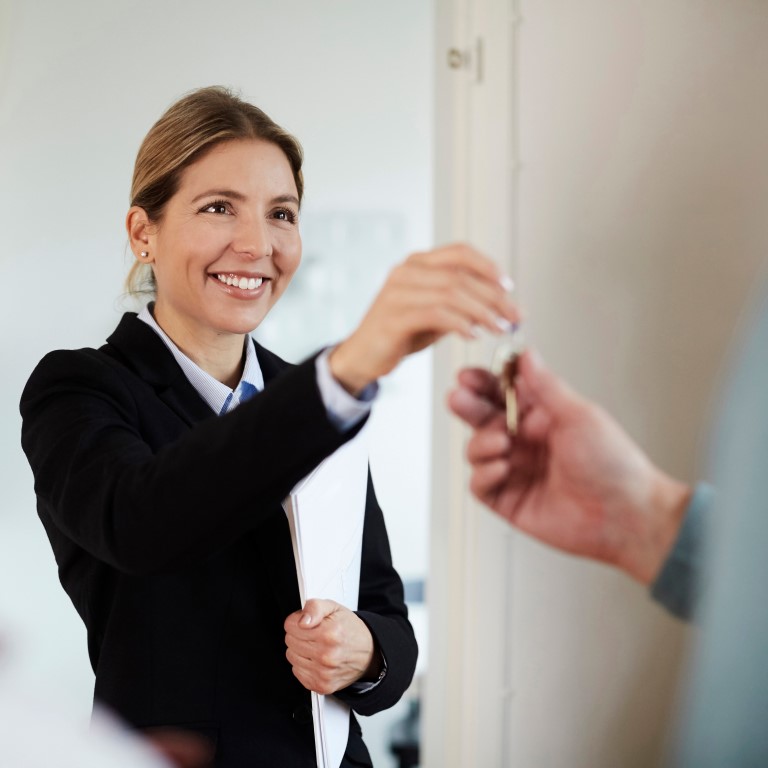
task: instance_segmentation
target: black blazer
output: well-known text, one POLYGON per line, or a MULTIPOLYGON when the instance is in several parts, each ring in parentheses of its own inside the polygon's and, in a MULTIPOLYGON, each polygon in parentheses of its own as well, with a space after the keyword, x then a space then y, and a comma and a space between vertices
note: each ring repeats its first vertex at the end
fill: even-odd
MULTIPOLYGON (((34 370, 21 398, 22 444, 33 470, 39 513, 55 554, 61 582, 87 627, 89 656, 96 676, 95 695, 137 728, 178 727, 204 733, 215 743, 218 768, 312 768, 315 761, 309 692, 296 680, 286 659, 283 622, 300 604, 288 524, 281 503, 294 484, 357 431, 342 434, 328 421, 316 382, 313 358, 293 367, 256 344, 266 383, 264 391, 228 415, 217 418, 193 388, 157 334, 129 312, 102 348, 50 352, 34 370)), ((364 530, 358 615, 365 621, 387 662, 388 674, 374 690, 361 694, 347 690, 336 694, 359 713, 369 715, 393 705, 409 687, 418 651, 404 602, 401 581, 393 568, 384 521, 369 478, 364 530)), ((346 756, 355 764, 371 764, 354 716, 346 756)))

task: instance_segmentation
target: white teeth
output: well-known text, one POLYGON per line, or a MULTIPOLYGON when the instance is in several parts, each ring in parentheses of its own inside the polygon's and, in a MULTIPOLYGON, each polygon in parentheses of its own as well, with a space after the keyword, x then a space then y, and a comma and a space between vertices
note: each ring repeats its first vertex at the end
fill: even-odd
POLYGON ((256 278, 238 277, 232 274, 226 275, 222 273, 218 273, 216 276, 221 282, 227 285, 238 287, 244 290, 254 290, 263 284, 263 278, 256 278))

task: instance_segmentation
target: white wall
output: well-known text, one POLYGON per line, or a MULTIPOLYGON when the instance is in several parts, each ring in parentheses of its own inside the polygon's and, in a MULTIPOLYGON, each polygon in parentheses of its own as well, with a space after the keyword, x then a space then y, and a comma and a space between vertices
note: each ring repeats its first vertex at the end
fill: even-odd
MULTIPOLYGON (((398 0, 382 3, 347 0, 252 0, 222 4, 134 0, 107 4, 93 0, 6 0, 0 7, 0 264, 5 290, 0 316, 0 348, 2 352, 0 460, 0 627, 12 630, 16 652, 11 670, 33 685, 47 686, 86 716, 90 706, 91 682, 80 621, 57 583, 52 555, 35 514, 31 475, 19 446, 18 399, 25 381, 38 359, 51 348, 100 345, 125 307, 120 294, 128 263, 123 225, 134 157, 144 133, 172 100, 193 87, 217 83, 235 87, 299 137, 306 151, 305 254, 323 293, 316 318, 296 324, 295 312, 307 310, 288 294, 263 332, 276 351, 294 359, 349 330, 389 266, 413 249, 428 247, 431 239, 431 1, 398 0), (327 221, 335 222, 332 234, 322 228, 327 221)), ((373 425, 372 467, 392 538, 395 562, 406 578, 422 578, 426 568, 429 446, 429 356, 420 356, 385 384, 373 425)), ((299 271, 296 295, 308 296, 314 286, 299 271)))
MULTIPOLYGON (((701 475, 707 434, 724 356, 768 246, 768 45, 768 6, 760 2, 649 1, 617 3, 606 0, 531 2, 522 2, 519 115, 521 152, 519 262, 520 294, 528 308, 530 332, 547 360, 584 391, 609 407, 663 468, 690 481, 701 475)), ((514 547, 511 641, 516 695, 511 727, 509 765, 646 767, 657 764, 674 710, 674 692, 684 639, 677 624, 649 602, 643 590, 619 575, 563 557, 521 540, 514 547)))

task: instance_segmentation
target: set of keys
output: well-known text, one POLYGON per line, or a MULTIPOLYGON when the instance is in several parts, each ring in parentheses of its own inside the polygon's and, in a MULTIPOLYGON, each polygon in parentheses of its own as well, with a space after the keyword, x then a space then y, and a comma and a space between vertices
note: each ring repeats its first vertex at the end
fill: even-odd
POLYGON ((492 373, 498 377, 502 395, 505 401, 507 428, 509 433, 513 435, 517 432, 519 419, 519 411, 515 383, 518 372, 519 357, 525 348, 524 336, 519 325, 512 325, 495 347, 491 367, 492 373))

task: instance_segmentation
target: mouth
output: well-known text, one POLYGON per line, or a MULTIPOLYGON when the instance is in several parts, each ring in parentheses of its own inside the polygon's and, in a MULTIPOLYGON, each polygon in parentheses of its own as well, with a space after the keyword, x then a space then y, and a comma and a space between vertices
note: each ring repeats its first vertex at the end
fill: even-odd
POLYGON ((239 275, 232 273, 215 273, 213 276, 225 285, 240 289, 240 290, 255 291, 263 285, 264 281, 269 279, 262 276, 256 277, 251 277, 243 275, 239 275))

